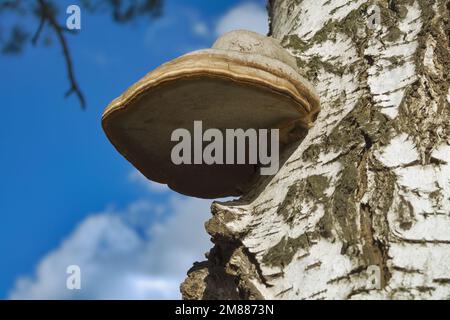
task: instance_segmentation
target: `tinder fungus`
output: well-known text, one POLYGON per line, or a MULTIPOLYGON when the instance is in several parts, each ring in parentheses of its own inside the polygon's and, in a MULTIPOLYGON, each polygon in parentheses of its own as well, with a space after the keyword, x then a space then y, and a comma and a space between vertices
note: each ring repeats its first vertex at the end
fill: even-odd
MULTIPOLYGON (((227 129, 279 130, 279 148, 280 153, 291 140, 302 139, 319 111, 319 99, 313 88, 299 73, 295 59, 275 39, 244 30, 238 30, 226 34, 219 38, 212 48, 192 52, 162 65, 149 73, 112 102, 105 110, 102 119, 103 128, 110 141, 121 154, 149 179, 167 185, 172 189, 183 194, 203 198, 215 198, 240 195, 261 167, 257 164, 225 161, 229 151, 225 146, 231 142, 225 140, 227 129), (202 151, 213 139, 203 136, 208 129, 214 129, 215 134, 223 133, 223 140, 215 142, 224 146, 223 150, 216 149, 213 155, 217 160, 223 155, 224 160, 211 163, 202 158, 202 151), (192 135, 192 144, 180 152, 181 156, 193 160, 181 163, 173 160, 173 153, 179 141, 172 141, 177 128, 192 135)), ((245 144, 247 152, 251 148, 249 140, 245 144)), ((231 160, 238 158, 240 154, 234 154, 231 160)), ((275 152, 278 148, 268 146, 275 152)), ((236 146, 234 152, 239 152, 236 146)))

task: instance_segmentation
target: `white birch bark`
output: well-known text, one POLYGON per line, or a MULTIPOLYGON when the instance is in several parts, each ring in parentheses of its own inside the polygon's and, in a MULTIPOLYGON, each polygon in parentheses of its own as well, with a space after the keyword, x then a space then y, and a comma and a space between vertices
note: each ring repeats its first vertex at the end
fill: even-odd
POLYGON ((278 39, 297 59, 306 76, 317 87, 321 100, 322 110, 316 123, 307 136, 294 150, 275 177, 259 181, 253 190, 238 201, 229 203, 213 203, 212 208, 213 217, 206 226, 215 245, 205 262, 194 265, 182 287, 183 298, 341 299, 450 299, 450 8, 448 0, 285 0, 274 0, 269 6, 272 36, 278 39), (381 25, 376 31, 368 27, 368 7, 375 3, 381 10, 381 25), (381 277, 375 277, 378 268, 381 277))

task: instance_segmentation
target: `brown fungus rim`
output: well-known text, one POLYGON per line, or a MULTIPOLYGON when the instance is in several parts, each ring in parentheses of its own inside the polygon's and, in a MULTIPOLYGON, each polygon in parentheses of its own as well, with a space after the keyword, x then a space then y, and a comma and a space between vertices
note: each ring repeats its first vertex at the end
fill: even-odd
MULTIPOLYGON (((145 172, 144 159, 140 156, 128 152, 127 147, 116 143, 110 134, 110 127, 116 118, 123 112, 127 112, 141 96, 158 89, 161 85, 170 85, 170 82, 185 79, 206 78, 218 78, 225 79, 248 86, 260 87, 293 100, 299 111, 299 118, 294 120, 290 123, 282 123, 277 126, 281 129, 288 126, 293 122, 305 127, 310 128, 320 110, 320 104, 319 99, 314 89, 308 81, 304 79, 290 66, 277 60, 264 56, 234 52, 231 57, 227 51, 212 49, 207 49, 185 55, 162 65, 150 72, 130 87, 120 96, 111 102, 105 110, 102 116, 102 126, 109 140, 118 151, 141 172, 145 172), (281 66, 278 70, 274 66, 281 66)), ((160 183, 171 185, 171 180, 146 177, 160 183)))
MULTIPOLYGON (((206 49, 183 56, 162 65, 150 72, 137 82, 127 89, 124 93, 109 104, 102 115, 102 123, 106 120, 111 113, 125 109, 129 106, 133 105, 133 102, 152 88, 156 89, 159 85, 184 78, 205 77, 217 77, 232 80, 236 82, 250 85, 261 86, 277 93, 286 95, 303 107, 303 111, 309 115, 308 122, 313 122, 320 109, 320 105, 319 98, 315 91, 308 81, 297 74, 297 79, 282 70, 278 70, 274 68, 269 68, 268 64, 259 63, 255 60, 252 61, 248 60, 249 54, 233 52, 235 54, 242 55, 242 59, 231 59, 227 53, 218 54, 214 53, 221 50, 206 49), (192 60, 196 59, 200 66, 192 66, 177 69, 178 65, 192 60), (271 77, 276 79, 278 83, 276 83, 263 79, 264 73, 266 77, 271 77), (214 63, 227 63, 227 68, 215 66, 214 63), (256 71, 260 77, 256 76, 249 76, 256 71), (241 69, 239 73, 236 68, 241 69), (215 51, 212 53, 207 51, 215 51)), ((257 56, 269 62, 280 62, 268 57, 256 55, 250 56, 257 56)), ((295 74, 295 71, 288 65, 283 63, 284 67, 289 71, 295 74)))

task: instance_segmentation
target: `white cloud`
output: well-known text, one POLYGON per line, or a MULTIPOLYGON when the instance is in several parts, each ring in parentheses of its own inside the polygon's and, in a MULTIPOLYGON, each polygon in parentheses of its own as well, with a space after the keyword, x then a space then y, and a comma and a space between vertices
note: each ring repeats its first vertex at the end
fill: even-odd
POLYGON ((203 22, 201 21, 194 21, 193 24, 193 31, 196 35, 204 37, 204 36, 208 36, 209 32, 208 26, 203 22))
POLYGON ((151 221, 155 205, 145 200, 133 202, 122 213, 109 209, 104 212, 92 215, 80 223, 58 248, 44 256, 38 264, 34 275, 23 276, 18 278, 9 296, 12 299, 173 299, 180 298, 179 286, 194 261, 203 260, 203 254, 212 246, 204 229, 204 223, 210 215, 210 201, 172 196, 163 210, 172 214, 159 222, 151 221), (78 265, 81 269, 81 290, 66 290, 66 268, 70 265, 78 265))
POLYGON ((209 27, 208 22, 202 16, 196 8, 184 5, 172 4, 168 3, 167 13, 158 19, 155 23, 149 24, 144 36, 144 45, 153 51, 157 48, 160 54, 163 50, 165 55, 176 56, 194 50, 207 47, 213 35, 213 30, 209 27))
POLYGON ((148 26, 143 39, 145 46, 153 52, 158 52, 162 51, 154 48, 163 48, 165 52, 165 56, 175 57, 181 54, 207 47, 209 47, 211 41, 226 32, 238 29, 245 29, 264 34, 268 34, 268 16, 265 7, 265 1, 261 0, 251 0, 242 2, 223 14, 216 19, 216 23, 212 22, 204 16, 195 8, 190 6, 174 4, 168 3, 167 14, 148 26))
POLYGON ((244 29, 257 32, 261 34, 268 34, 268 18, 266 10, 263 5, 258 4, 254 2, 247 2, 237 6, 233 8, 220 18, 216 26, 215 32, 217 36, 219 36, 229 31, 240 29, 244 29))

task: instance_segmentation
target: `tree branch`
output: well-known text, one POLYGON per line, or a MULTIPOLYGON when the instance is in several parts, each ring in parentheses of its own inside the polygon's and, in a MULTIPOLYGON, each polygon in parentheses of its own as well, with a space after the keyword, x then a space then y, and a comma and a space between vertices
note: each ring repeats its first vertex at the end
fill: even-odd
POLYGON ((48 22, 50 26, 54 31, 62 48, 65 60, 68 78, 70 83, 70 89, 66 92, 65 97, 75 94, 78 98, 82 109, 85 109, 86 105, 85 99, 81 90, 76 80, 71 56, 66 39, 64 33, 66 29, 58 24, 55 17, 54 12, 50 8, 49 4, 44 0, 37 0, 40 8, 41 20, 37 31, 35 35, 32 40, 34 44, 37 40, 46 22, 48 22))
POLYGON ((44 15, 41 15, 40 20, 40 22, 38 28, 35 33, 32 39, 32 44, 35 46, 37 42, 45 24, 46 19, 45 19, 44 15))

